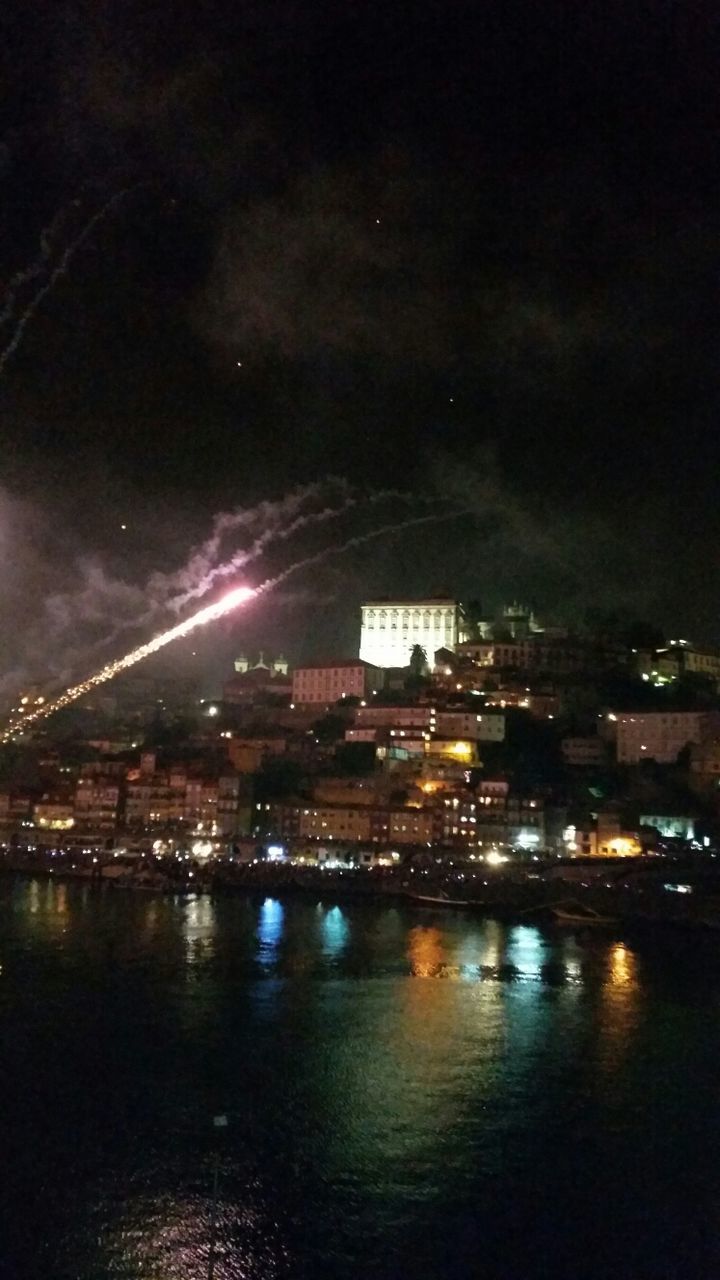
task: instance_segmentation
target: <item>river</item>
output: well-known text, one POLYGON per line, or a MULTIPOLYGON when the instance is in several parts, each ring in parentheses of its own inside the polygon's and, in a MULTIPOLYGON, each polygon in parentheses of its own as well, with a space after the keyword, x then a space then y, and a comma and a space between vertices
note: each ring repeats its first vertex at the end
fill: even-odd
POLYGON ((207 1270, 215 1163, 218 1177, 216 1280, 421 1277, 425 1280, 709 1277, 720 1274, 720 940, 672 933, 648 938, 510 926, 441 910, 256 897, 176 898, 5 876, 0 883, 0 1095, 3 1175, 0 1193, 0 1274, 4 1280, 203 1280, 207 1270))

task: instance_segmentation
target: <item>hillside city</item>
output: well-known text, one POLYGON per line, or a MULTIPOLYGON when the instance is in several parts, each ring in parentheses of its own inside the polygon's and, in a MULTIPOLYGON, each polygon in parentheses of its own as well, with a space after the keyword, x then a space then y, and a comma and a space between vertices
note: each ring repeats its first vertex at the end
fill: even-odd
MULTIPOLYGON (((497 862, 512 858, 637 856, 645 852, 713 850, 720 834, 720 652, 681 638, 666 639, 650 626, 599 615, 573 631, 543 625, 529 608, 513 603, 487 619, 478 607, 443 597, 363 603, 358 656, 320 659, 291 668, 281 655, 240 655, 215 699, 202 699, 193 681, 140 675, 119 677, 111 686, 27 730, 0 755, 0 829, 6 848, 37 845, 49 848, 173 852, 198 860, 215 856, 250 862, 287 859, 331 866, 383 864, 425 858, 497 862)), ((45 695, 37 685, 20 693, 18 710, 40 706, 45 695)))

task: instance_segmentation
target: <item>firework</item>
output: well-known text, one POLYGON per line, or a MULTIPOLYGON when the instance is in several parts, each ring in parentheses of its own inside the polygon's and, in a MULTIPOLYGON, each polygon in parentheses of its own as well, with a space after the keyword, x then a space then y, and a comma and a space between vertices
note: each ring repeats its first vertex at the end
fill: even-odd
POLYGON ((137 663, 154 654, 176 640, 186 637, 197 629, 219 619, 248 601, 271 591, 283 583, 292 575, 304 569, 321 563, 333 556, 345 553, 381 536, 389 536, 415 526, 446 521, 469 513, 463 510, 455 510, 431 513, 384 525, 307 556, 295 562, 274 577, 267 579, 256 588, 245 585, 238 586, 217 601, 199 610, 184 621, 160 634, 122 657, 107 664, 96 673, 80 683, 70 687, 56 698, 11 721, 0 735, 0 743, 6 743, 27 726, 71 704, 137 663))
POLYGON ((69 705, 132 666, 150 656, 174 641, 187 636, 198 628, 218 619, 246 602, 256 594, 250 586, 239 586, 219 600, 203 608, 185 620, 122 657, 105 665, 102 669, 84 681, 67 689, 55 699, 44 704, 10 723, 0 736, 0 742, 7 742, 27 725, 45 717, 69 705))

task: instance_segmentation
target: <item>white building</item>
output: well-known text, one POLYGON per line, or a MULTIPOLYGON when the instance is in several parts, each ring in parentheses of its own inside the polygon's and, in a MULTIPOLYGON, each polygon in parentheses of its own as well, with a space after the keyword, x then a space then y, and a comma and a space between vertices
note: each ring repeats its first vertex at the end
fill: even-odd
POLYGON ((381 673, 365 661, 357 659, 340 659, 330 662, 308 664, 293 671, 292 700, 295 705, 330 705, 344 697, 365 698, 381 687, 381 673))
POLYGON ((617 713, 615 726, 617 739, 617 759, 619 763, 635 764, 644 759, 653 759, 659 763, 674 763, 679 752, 688 744, 701 742, 718 724, 718 712, 653 712, 617 713))
POLYGON ((436 651, 441 648, 454 649, 459 639, 459 609, 457 601, 441 598, 430 600, 379 600, 367 602, 361 606, 362 619, 361 628, 360 658, 379 667, 407 667, 414 644, 420 645, 425 651, 431 665, 436 651))

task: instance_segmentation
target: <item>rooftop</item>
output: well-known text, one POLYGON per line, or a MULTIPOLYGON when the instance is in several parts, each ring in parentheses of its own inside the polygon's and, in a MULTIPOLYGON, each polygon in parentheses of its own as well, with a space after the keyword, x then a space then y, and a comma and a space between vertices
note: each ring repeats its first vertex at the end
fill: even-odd
POLYGON ((458 607, 458 600, 444 596, 417 598, 379 597, 362 602, 362 608, 383 606, 398 607, 430 607, 443 606, 458 607))
POLYGON ((294 668, 295 672, 307 670, 329 669, 355 668, 359 667, 374 671, 379 669, 375 666, 359 658, 335 658, 321 661, 313 661, 300 664, 294 668))

